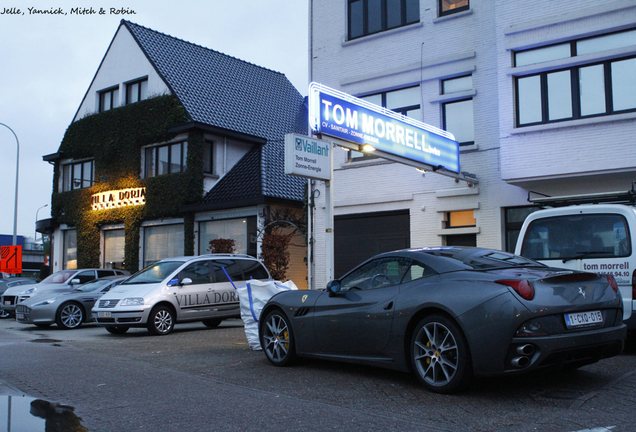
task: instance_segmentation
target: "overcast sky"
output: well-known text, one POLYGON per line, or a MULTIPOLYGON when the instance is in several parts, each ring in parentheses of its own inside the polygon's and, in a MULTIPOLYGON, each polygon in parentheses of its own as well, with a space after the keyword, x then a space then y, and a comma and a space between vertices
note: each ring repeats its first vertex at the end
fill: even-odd
MULTIPOLYGON (((308 0, 186 0, 179 2, 165 0, 83 1, 51 0, 14 0, 0 5, 0 122, 10 127, 18 137, 20 149, 17 235, 34 237, 36 212, 39 220, 50 217, 53 167, 42 160, 42 156, 57 152, 62 139, 122 19, 128 20, 152 29, 285 74, 302 95, 307 95, 308 0), (98 14, 70 15, 71 8, 93 8, 98 14), (67 15, 30 13, 29 8, 50 11, 63 10, 67 15), (110 14, 110 8, 121 10, 123 6, 125 14, 110 14), (100 16, 100 8, 107 12, 100 16)), ((0 234, 13 235, 16 170, 16 139, 6 127, 0 125, 0 234)))

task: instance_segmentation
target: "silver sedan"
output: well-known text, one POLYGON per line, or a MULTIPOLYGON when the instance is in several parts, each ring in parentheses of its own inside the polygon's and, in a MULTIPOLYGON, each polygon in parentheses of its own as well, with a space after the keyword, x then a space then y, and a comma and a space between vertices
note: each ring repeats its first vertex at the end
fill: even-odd
POLYGON ((78 286, 69 292, 59 293, 50 293, 32 297, 23 301, 16 306, 16 321, 23 324, 33 324, 40 327, 47 327, 54 323, 62 329, 75 329, 85 322, 87 317, 87 311, 91 310, 96 301, 113 287, 124 281, 129 276, 115 276, 93 280, 78 286))

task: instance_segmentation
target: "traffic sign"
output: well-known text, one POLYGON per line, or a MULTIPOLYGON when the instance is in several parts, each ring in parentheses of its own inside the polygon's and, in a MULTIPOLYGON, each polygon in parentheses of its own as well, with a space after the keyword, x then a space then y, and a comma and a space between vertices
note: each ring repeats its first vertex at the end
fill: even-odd
POLYGON ((12 274, 18 274, 22 273, 22 246, 18 245, 16 246, 0 246, 0 272, 12 274))

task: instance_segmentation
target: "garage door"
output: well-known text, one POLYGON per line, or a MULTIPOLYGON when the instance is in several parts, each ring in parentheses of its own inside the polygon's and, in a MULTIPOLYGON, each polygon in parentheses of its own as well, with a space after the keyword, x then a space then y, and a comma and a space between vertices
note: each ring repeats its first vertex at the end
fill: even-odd
POLYGON ((334 221, 335 277, 341 277, 348 271, 365 260, 379 253, 410 247, 410 221, 408 209, 399 211, 368 213, 336 216, 334 221))

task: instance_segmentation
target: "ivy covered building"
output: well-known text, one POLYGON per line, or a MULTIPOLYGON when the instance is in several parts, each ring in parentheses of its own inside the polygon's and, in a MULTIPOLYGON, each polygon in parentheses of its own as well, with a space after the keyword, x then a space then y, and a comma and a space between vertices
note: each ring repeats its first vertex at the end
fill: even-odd
MULTIPOLYGON (((258 256, 263 229, 280 214, 301 214, 306 180, 285 175, 283 149, 285 133, 307 133, 307 114, 304 99, 284 75, 206 48, 163 34, 123 19, 57 152, 42 157, 54 166, 52 220, 43 221, 38 230, 52 232, 51 270, 88 267, 124 268, 132 272, 160 259, 180 255, 206 254, 211 239, 234 239, 236 252, 258 256)), ((306 244, 298 232, 292 242, 292 264, 287 276, 301 286, 306 285, 306 244)))

